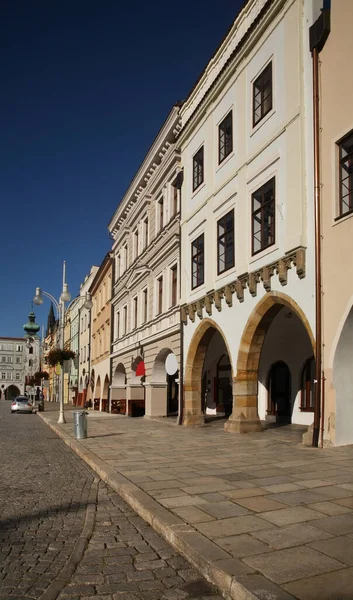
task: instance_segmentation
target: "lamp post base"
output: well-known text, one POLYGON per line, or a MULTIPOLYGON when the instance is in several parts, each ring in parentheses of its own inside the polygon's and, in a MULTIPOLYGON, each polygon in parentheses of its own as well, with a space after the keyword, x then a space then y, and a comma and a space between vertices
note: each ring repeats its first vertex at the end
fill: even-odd
POLYGON ((66 422, 64 414, 62 411, 60 411, 59 416, 57 423, 60 424, 65 424, 66 422))

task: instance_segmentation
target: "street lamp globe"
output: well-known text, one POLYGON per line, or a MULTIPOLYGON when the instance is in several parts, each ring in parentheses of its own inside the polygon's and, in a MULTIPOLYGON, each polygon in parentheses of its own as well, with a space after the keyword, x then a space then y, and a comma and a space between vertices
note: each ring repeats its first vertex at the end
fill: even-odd
POLYGON ((37 287, 36 289, 36 293, 33 299, 34 304, 39 305, 43 304, 43 298, 41 288, 37 287))
POLYGON ((71 295, 68 290, 68 285, 69 284, 65 283, 63 285, 63 290, 61 294, 60 298, 63 302, 67 302, 70 301, 71 297, 71 295))
POLYGON ((88 292, 87 291, 85 298, 84 306, 87 310, 91 310, 93 305, 92 298, 91 299, 91 294, 88 292))

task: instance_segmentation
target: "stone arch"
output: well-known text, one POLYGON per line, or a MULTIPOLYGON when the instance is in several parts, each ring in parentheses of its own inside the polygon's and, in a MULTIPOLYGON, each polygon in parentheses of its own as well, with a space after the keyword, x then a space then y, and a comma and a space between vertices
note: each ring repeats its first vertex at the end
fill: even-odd
POLYGON ((202 372, 207 350, 213 335, 217 331, 222 338, 228 354, 233 377, 233 371, 231 359, 231 355, 226 338, 222 330, 216 322, 209 318, 204 318, 194 333, 190 343, 187 355, 184 377, 184 391, 183 424, 189 426, 202 424, 205 421, 202 413, 202 402, 201 398, 202 392, 202 372))
POLYGON ((113 385, 116 386, 125 386, 126 384, 126 372, 125 367, 123 363, 119 363, 116 368, 114 373, 113 380, 113 385))
POLYGON ((13 385, 11 385, 7 387, 5 393, 6 400, 12 400, 16 398, 16 397, 20 395, 20 390, 17 386, 13 385))
POLYGON ((336 402, 335 445, 353 444, 353 371, 352 367, 353 357, 352 347, 353 331, 353 306, 351 309, 347 316, 339 337, 333 362, 333 385, 335 390, 336 402))
POLYGON ((159 351, 155 359, 152 374, 152 381, 155 383, 166 383, 167 378, 167 374, 165 368, 165 362, 168 355, 172 353, 172 350, 169 348, 164 348, 159 351))
POLYGON ((261 430, 261 425, 258 414, 258 372, 261 353, 265 337, 273 320, 284 307, 293 312, 298 317, 305 329, 314 353, 315 351, 315 340, 309 323, 304 313, 294 300, 285 294, 275 291, 267 294, 261 299, 252 312, 246 324, 240 341, 237 362, 237 372, 234 380, 233 393, 234 400, 233 405, 233 412, 229 420, 225 425, 225 430, 228 431, 244 433, 261 430))

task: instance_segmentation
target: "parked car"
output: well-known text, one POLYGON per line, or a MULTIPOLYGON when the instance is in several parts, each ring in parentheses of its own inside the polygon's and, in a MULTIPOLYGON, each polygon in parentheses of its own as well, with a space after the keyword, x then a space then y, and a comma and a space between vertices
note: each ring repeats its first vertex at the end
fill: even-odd
POLYGON ((11 408, 11 413, 19 412, 32 413, 33 409, 32 403, 30 401, 26 396, 18 396, 12 401, 11 408))

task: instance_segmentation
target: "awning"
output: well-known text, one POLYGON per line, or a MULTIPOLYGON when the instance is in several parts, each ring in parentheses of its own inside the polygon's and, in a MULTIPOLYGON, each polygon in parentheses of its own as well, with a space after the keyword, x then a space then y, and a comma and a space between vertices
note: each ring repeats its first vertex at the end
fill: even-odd
POLYGON ((141 360, 138 364, 136 368, 136 376, 144 376, 145 374, 145 365, 144 361, 141 360))

